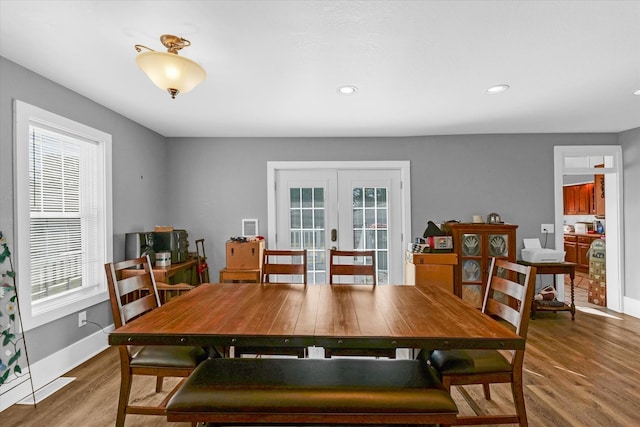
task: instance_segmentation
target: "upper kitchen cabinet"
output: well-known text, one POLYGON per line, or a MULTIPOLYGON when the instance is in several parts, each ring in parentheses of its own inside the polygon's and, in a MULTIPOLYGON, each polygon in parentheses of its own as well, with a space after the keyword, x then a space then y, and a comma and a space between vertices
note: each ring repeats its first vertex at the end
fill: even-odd
POLYGON ((564 185, 563 188, 563 197, 564 211, 564 215, 577 215, 578 210, 576 201, 577 199, 577 189, 578 185, 564 185))
POLYGON ((595 215, 594 189, 595 187, 594 183, 585 183, 583 184, 567 185, 563 186, 564 215, 595 215))
MULTIPOLYGON (((601 218, 605 217, 605 174, 598 174, 594 176, 594 213, 596 217, 601 218)), ((598 165, 595 167, 604 167, 604 165, 598 165)))

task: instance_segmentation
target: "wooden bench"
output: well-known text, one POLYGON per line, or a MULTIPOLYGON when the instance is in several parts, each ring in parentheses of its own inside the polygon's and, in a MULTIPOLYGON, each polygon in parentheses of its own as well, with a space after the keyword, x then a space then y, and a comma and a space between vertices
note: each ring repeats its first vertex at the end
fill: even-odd
POLYGON ((273 359, 210 359, 200 364, 167 404, 167 420, 171 422, 203 422, 227 424, 257 423, 262 424, 454 424, 458 410, 450 395, 441 384, 435 371, 422 360, 323 359, 273 359))

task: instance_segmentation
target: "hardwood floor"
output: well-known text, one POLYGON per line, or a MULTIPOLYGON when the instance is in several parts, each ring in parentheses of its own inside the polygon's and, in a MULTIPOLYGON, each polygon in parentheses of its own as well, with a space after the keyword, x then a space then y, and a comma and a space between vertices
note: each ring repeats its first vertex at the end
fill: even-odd
MULTIPOLYGON (((635 389, 640 381, 640 319, 616 313, 587 303, 586 289, 576 288, 576 305, 595 312, 577 311, 575 321, 571 321, 569 312, 539 313, 530 324, 524 368, 525 393, 529 425, 534 426, 629 426, 640 425, 640 398, 635 389)), ((111 348, 66 374, 77 379, 35 407, 15 405, 0 413, 0 424, 5 427, 14 426, 78 426, 103 427, 114 426, 119 384, 119 363, 117 349, 111 348)), ((453 395, 462 414, 472 414, 472 407, 465 399, 471 397, 477 407, 485 411, 512 410, 509 385, 494 385, 492 389, 492 401, 483 400, 481 386, 466 386, 463 390, 455 389, 453 395)), ((161 401, 165 394, 155 394, 153 378, 136 377, 132 394, 142 401, 161 401)), ((189 423, 167 423, 162 417, 129 415, 125 425, 129 427, 166 426, 189 426, 189 423)), ((167 378, 165 390, 169 390, 171 382, 167 378)))

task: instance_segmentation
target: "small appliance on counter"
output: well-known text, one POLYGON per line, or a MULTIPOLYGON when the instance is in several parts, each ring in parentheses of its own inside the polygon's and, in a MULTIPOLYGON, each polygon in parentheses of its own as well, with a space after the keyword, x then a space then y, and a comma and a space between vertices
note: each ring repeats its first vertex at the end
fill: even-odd
POLYGON ((186 230, 175 229, 171 231, 159 231, 154 232, 154 249, 156 253, 161 252, 171 252, 171 263, 175 264, 187 261, 188 255, 188 234, 186 230))
POLYGON ((524 249, 522 249, 521 254, 523 261, 534 263, 555 263, 564 262, 565 252, 541 247, 540 240, 536 238, 532 238, 530 239, 524 239, 524 249))
POLYGON ((137 232, 133 233, 125 233, 125 259, 129 260, 149 255, 150 260, 153 264, 155 261, 154 238, 154 232, 137 232))
MULTIPOLYGON (((144 232, 126 233, 125 238, 125 260, 133 259, 147 255, 149 255, 151 262, 155 264, 157 259, 157 254, 166 252, 170 253, 170 263, 179 263, 187 261, 188 255, 188 234, 186 230, 174 230, 169 227, 156 227, 156 231, 150 232, 144 232), (168 229, 168 231, 157 231, 160 229, 164 230, 168 229)), ((163 263, 167 261, 164 259, 159 262, 163 263)))
POLYGON ((593 231, 593 223, 591 222, 576 222, 574 226, 575 233, 578 234, 587 234, 591 231, 593 231))

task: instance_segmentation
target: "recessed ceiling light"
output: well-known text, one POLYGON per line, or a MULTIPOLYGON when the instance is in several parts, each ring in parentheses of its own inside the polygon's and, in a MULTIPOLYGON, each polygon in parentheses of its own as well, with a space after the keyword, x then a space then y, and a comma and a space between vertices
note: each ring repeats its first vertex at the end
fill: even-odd
POLYGON ((640 95, 640 89, 637 90, 632 94, 636 95, 640 95))
POLYGON ((342 95, 351 95, 355 94, 358 90, 358 88, 354 86, 348 85, 344 85, 346 86, 342 86, 337 89, 337 92, 342 95))
POLYGON ((499 84, 501 85, 496 85, 489 88, 485 91, 488 94, 498 94, 507 91, 510 87, 509 85, 503 84, 499 84))

